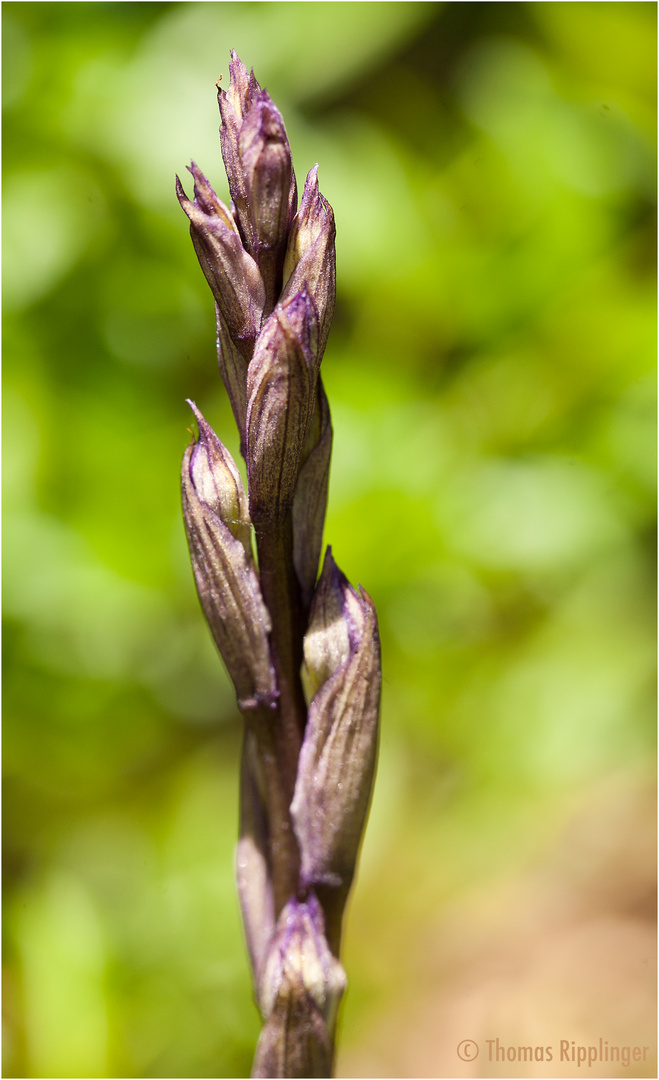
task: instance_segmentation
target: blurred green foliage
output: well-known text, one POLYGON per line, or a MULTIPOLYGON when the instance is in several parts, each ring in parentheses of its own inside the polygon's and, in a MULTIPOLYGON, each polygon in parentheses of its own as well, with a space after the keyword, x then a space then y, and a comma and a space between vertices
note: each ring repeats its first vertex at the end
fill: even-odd
POLYGON ((173 178, 193 156, 225 197, 214 86, 234 46, 284 112, 300 182, 315 160, 337 220, 338 305, 323 369, 336 432, 326 536, 342 569, 374 596, 381 618, 385 680, 380 774, 347 936, 348 997, 341 1044, 350 1048, 394 992, 411 936, 451 898, 541 850, 574 793, 621 768, 641 769, 652 753, 655 283, 655 4, 646 3, 4 3, 3 11, 4 166, 5 762, 5 1076, 247 1076, 257 1028, 232 877, 240 730, 232 693, 197 606, 180 517, 177 473, 191 418, 183 399, 192 397, 234 451, 233 420, 216 370, 212 303, 174 195, 173 178))

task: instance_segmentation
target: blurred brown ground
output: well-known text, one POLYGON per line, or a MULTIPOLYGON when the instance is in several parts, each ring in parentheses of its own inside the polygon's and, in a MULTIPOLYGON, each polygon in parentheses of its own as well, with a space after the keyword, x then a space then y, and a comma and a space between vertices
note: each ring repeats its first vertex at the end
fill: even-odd
POLYGON ((526 873, 498 884, 492 891, 474 890, 473 898, 413 934, 407 970, 398 972, 398 990, 389 1009, 362 1038, 359 1048, 340 1055, 338 1076, 346 1077, 656 1077, 656 820, 654 782, 627 773, 597 787, 574 810, 553 851, 526 873), (560 1059, 560 1041, 599 1048, 600 1038, 611 1046, 648 1047, 645 1063, 598 1062, 591 1067, 560 1059), (487 1039, 507 1048, 525 1046, 553 1048, 552 1062, 490 1061, 487 1039), (466 1038, 479 1044, 479 1055, 471 1062, 460 1061, 456 1046, 466 1038))

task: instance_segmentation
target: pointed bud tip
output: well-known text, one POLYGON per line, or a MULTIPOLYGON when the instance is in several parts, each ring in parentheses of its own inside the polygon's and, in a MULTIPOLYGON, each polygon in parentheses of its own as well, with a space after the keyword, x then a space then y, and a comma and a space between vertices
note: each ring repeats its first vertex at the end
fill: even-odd
POLYGON ((318 315, 315 303, 305 283, 300 289, 286 297, 275 309, 274 315, 281 330, 286 336, 293 335, 301 344, 305 350, 310 350, 309 361, 317 369, 316 353, 318 345, 318 315))
POLYGON ((186 166, 187 171, 191 174, 196 183, 200 179, 206 179, 198 166, 195 161, 191 160, 190 165, 186 166))
POLYGON ((309 336, 312 348, 315 352, 317 329, 318 331, 318 313, 314 299, 305 281, 301 288, 284 299, 279 306, 280 313, 284 315, 287 321, 299 332, 309 336))
POLYGON ((375 604, 373 600, 369 594, 361 583, 359 583, 355 591, 364 602, 375 612, 375 604))
POLYGON ((218 197, 209 180, 196 163, 192 160, 186 170, 192 175, 194 182, 194 204, 205 214, 213 217, 220 216, 232 228, 232 222, 227 208, 218 197))
POLYGON ((319 166, 317 162, 309 171, 306 178, 302 198, 300 204, 300 211, 299 215, 301 218, 308 214, 314 209, 318 212, 319 208, 333 219, 333 212, 331 206, 319 190, 318 172, 319 166), (315 203, 320 205, 314 206, 315 203))
POLYGON ((346 576, 340 569, 334 559, 331 545, 327 545, 320 577, 317 588, 320 588, 321 584, 326 588, 343 590, 352 588, 346 576))
POLYGON ((235 472, 235 466, 228 451, 194 402, 190 399, 185 399, 194 414, 198 427, 198 436, 195 446, 195 452, 203 448, 207 455, 212 454, 213 462, 220 462, 226 467, 228 462, 232 476, 235 472))
POLYGON ((219 87, 217 96, 223 123, 234 121, 242 119, 249 108, 252 99, 259 87, 252 70, 249 74, 245 65, 240 58, 236 50, 232 49, 230 53, 230 78, 229 85, 226 91, 219 87))
POLYGON ((205 420, 202 413, 191 399, 185 399, 192 411, 196 419, 200 435, 203 429, 212 430, 205 420))
POLYGON ((300 209, 304 209, 312 197, 318 194, 318 170, 319 166, 317 162, 309 171, 305 180, 300 209))
POLYGON ((294 316, 301 317, 308 316, 306 317, 315 316, 315 306, 309 292, 305 281, 301 288, 294 293, 292 293, 282 300, 279 306, 279 311, 287 314, 289 318, 294 316))
POLYGON ((236 77, 241 74, 248 76, 246 65, 243 63, 235 49, 230 49, 230 68, 232 77, 236 77))
POLYGON ((194 180, 193 201, 187 196, 180 179, 176 174, 176 193, 180 203, 184 210, 188 207, 200 210, 205 214, 226 216, 227 210, 221 203, 207 178, 193 160, 186 168, 194 180))
POLYGON ((352 615, 350 611, 352 590, 348 580, 336 564, 329 547, 326 551, 321 574, 313 597, 308 628, 304 640, 304 659, 301 675, 308 704, 312 701, 317 692, 346 662, 356 646, 352 615))
POLYGON ((199 408, 197 407, 195 402, 190 399, 185 399, 188 405, 193 413, 198 427, 198 437, 196 442, 214 440, 219 443, 219 441, 215 433, 204 417, 199 408))

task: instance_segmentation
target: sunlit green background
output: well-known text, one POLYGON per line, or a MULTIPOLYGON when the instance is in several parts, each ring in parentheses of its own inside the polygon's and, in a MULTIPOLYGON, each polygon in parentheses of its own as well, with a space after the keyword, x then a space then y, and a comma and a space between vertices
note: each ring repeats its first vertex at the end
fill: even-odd
POLYGON ((624 1075, 653 1076, 652 841, 653 684, 655 4, 651 3, 22 3, 3 4, 4 154, 5 1072, 12 1077, 220 1077, 248 1075, 257 1029, 232 877, 240 723, 230 687, 197 606, 180 517, 178 480, 192 397, 234 449, 233 422, 216 369, 212 302, 174 195, 174 177, 194 157, 225 197, 214 86, 234 46, 284 112, 299 180, 316 161, 337 221, 338 301, 323 368, 336 431, 326 536, 343 571, 375 597, 381 620, 384 668, 380 772, 344 949, 350 984, 343 1011, 338 1072, 355 1076, 620 1075, 618 1066, 490 1064, 485 1039, 557 1045, 560 1039, 651 1045, 650 1056, 624 1075), (461 1064, 454 1048, 466 1037, 480 1042, 478 1062, 461 1064))

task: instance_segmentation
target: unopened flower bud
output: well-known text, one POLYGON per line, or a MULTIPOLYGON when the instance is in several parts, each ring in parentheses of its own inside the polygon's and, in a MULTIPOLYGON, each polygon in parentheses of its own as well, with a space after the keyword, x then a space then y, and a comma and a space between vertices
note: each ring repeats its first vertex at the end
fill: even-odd
POLYGON ((230 83, 227 90, 218 87, 218 102, 221 118, 220 137, 222 154, 227 174, 230 192, 236 215, 239 230, 247 248, 251 250, 252 243, 251 216, 249 210, 239 149, 240 133, 244 119, 261 89, 253 72, 249 73, 235 51, 232 49, 230 65, 230 83))
POLYGON ((227 116, 222 111, 222 120, 228 127, 230 118, 238 127, 246 114, 260 88, 253 71, 249 73, 235 50, 231 50, 230 71, 230 83, 226 92, 218 86, 218 102, 221 107, 221 112, 225 107, 228 111, 227 116))
POLYGON ((302 1077, 326 1076, 330 1074, 331 1056, 331 1038, 329 1032, 333 1026, 338 1004, 346 985, 345 974, 340 963, 332 954, 327 943, 322 910, 314 893, 310 891, 305 901, 290 899, 281 912, 259 980, 259 1005, 266 1022, 258 1044, 253 1075, 257 1077, 289 1076, 302 1077))
POLYGON ((314 350, 317 346, 317 326, 314 306, 305 290, 276 307, 259 336, 253 358, 248 368, 247 387, 248 396, 247 419, 247 460, 250 495, 250 512, 254 523, 270 520, 282 520, 292 507, 303 449, 314 412, 318 365, 314 350))
POLYGON ((305 285, 314 301, 318 313, 319 325, 319 339, 318 360, 322 359, 334 310, 336 287, 335 228, 333 209, 318 189, 318 168, 316 164, 308 173, 300 206, 291 226, 284 268, 284 296, 297 291, 305 285))
POLYGON ((257 261, 266 289, 266 315, 272 307, 281 290, 283 267, 289 228, 297 206, 297 190, 292 164, 290 147, 281 115, 266 93, 262 90, 246 117, 240 133, 239 148, 252 225, 253 248, 251 252, 257 261))
POLYGON ((331 547, 327 548, 321 577, 315 592, 309 625, 304 640, 304 660, 301 673, 307 704, 311 702, 319 688, 343 665, 350 655, 350 624, 344 610, 352 608, 353 622, 360 617, 359 603, 346 579, 332 558, 331 547))
POLYGON ((199 432, 199 437, 190 458, 190 475, 199 499, 218 515, 234 536, 241 541, 249 558, 251 558, 251 522, 249 516, 248 501, 240 475, 233 459, 194 403, 188 401, 197 421, 199 432))
POLYGON ((301 878, 306 885, 348 886, 353 875, 371 794, 376 760, 380 685, 380 652, 375 607, 365 592, 353 589, 336 566, 328 549, 312 607, 310 622, 304 644, 305 663, 303 677, 308 693, 313 694, 299 764, 291 813, 301 852, 301 878))
POLYGON ((188 199, 177 176, 176 181, 177 195, 181 206, 189 218, 191 235, 198 259, 233 340, 246 358, 250 357, 260 327, 265 301, 265 289, 258 267, 253 259, 244 249, 238 229, 228 209, 217 196, 203 174, 193 162, 189 169, 194 178, 194 201, 188 199))
POLYGON ((297 191, 289 142, 281 115, 267 93, 260 88, 253 75, 248 76, 246 69, 236 55, 232 53, 230 85, 228 91, 219 90, 218 99, 222 121, 221 142, 237 224, 245 247, 258 264, 266 289, 265 315, 270 313, 281 290, 283 267, 289 229, 297 207, 297 191))
POLYGON ((228 452, 195 408, 199 423, 199 439, 188 447, 184 455, 182 473, 183 514, 198 594, 206 619, 235 686, 240 705, 244 709, 272 705, 276 696, 274 673, 271 664, 268 641, 270 618, 262 597, 249 543, 249 520, 246 513, 246 497, 239 474, 228 452))
POLYGON ((322 910, 312 889, 304 901, 293 898, 285 905, 279 917, 260 979, 259 1005, 265 1018, 270 1014, 280 993, 282 981, 287 977, 291 983, 304 989, 321 1013, 327 1018, 333 1014, 337 998, 345 989, 345 976, 339 963, 332 955, 326 940, 322 910))

